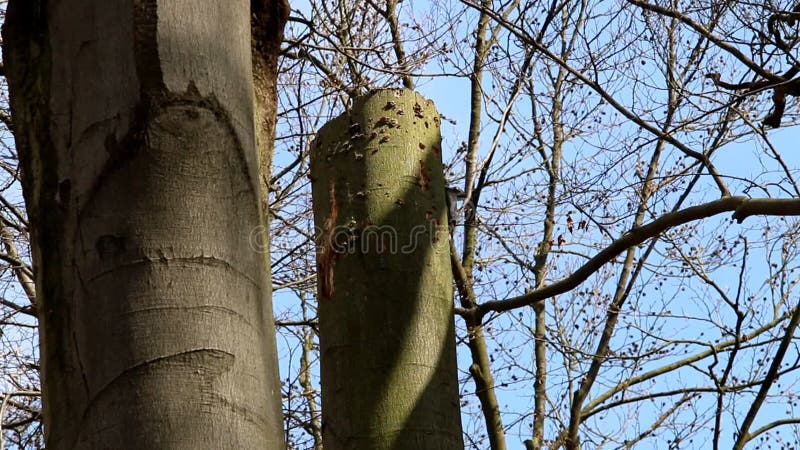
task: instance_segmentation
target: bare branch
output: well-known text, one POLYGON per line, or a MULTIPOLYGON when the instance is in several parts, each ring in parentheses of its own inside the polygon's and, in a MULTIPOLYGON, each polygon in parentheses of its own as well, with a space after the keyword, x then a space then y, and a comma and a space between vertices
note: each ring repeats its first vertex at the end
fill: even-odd
POLYGON ((676 226, 703 219, 725 212, 734 212, 734 219, 741 220, 752 214, 767 215, 800 215, 800 199, 751 199, 744 197, 727 197, 664 215, 641 227, 628 231, 584 264, 571 275, 557 282, 529 293, 509 299, 492 301, 478 305, 475 311, 459 310, 459 314, 465 315, 474 314, 481 318, 489 312, 501 312, 532 305, 540 301, 563 293, 575 288, 597 271, 600 267, 609 262, 626 249, 640 244, 647 240, 657 236, 668 229, 676 226))

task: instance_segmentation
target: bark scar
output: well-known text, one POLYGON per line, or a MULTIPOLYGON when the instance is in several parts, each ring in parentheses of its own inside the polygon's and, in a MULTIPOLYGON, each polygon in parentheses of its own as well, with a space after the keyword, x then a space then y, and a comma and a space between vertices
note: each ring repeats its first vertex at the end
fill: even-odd
POLYGON ((333 299, 335 293, 334 278, 334 271, 336 262, 338 255, 334 247, 334 232, 338 216, 338 209, 335 196, 335 187, 332 179, 329 185, 329 198, 330 208, 328 214, 323 223, 323 227, 317 260, 317 269, 319 290, 322 297, 330 300, 333 299))
POLYGON ((419 185, 423 191, 427 192, 430 188, 431 178, 427 172, 427 168, 424 160, 419 160, 420 165, 419 176, 419 185))

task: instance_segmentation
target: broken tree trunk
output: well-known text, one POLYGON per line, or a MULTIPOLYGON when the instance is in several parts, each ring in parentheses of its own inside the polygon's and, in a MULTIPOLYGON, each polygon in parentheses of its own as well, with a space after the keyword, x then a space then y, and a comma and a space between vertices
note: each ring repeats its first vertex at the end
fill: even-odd
POLYGON ((312 148, 312 173, 314 209, 318 240, 318 282, 323 408, 323 437, 325 450, 356 449, 463 449, 456 367, 449 241, 439 125, 440 117, 432 103, 409 89, 378 90, 356 100, 349 111, 329 122, 319 132, 312 148))

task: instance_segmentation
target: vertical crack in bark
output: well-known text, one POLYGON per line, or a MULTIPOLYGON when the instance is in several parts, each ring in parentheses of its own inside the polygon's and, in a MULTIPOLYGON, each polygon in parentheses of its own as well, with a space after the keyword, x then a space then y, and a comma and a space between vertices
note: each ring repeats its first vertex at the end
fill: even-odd
POLYGON ((136 69, 143 95, 150 96, 165 92, 166 88, 163 77, 158 49, 158 13, 156 0, 139 0, 134 2, 133 10, 134 30, 134 53, 136 64, 136 69))
POLYGON ((264 216, 268 219, 268 195, 270 188, 271 165, 276 122, 277 94, 276 84, 278 68, 278 61, 285 23, 288 19, 290 8, 286 0, 267 1, 263 0, 251 0, 251 44, 256 110, 256 143, 259 154, 259 176, 262 187, 262 207, 264 216))

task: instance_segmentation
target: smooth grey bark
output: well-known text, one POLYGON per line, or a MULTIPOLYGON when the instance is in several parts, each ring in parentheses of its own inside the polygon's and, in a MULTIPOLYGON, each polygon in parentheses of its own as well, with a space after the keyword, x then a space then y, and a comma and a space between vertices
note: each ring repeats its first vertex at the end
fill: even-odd
POLYGON ((265 256, 252 241, 252 232, 260 230, 263 216, 256 149, 249 1, 241 0, 196 1, 192 0, 11 0, 3 30, 5 66, 9 84, 14 131, 23 173, 23 187, 30 220, 39 312, 44 415, 47 449, 185 449, 214 448, 274 449, 283 448, 277 360, 265 256))
POLYGON ((312 148, 311 174, 316 228, 318 233, 318 285, 323 411, 323 442, 326 450, 463 449, 455 351, 453 305, 453 281, 449 256, 450 249, 439 126, 440 117, 430 101, 407 89, 379 90, 355 100, 353 108, 325 125, 319 132, 312 148))

